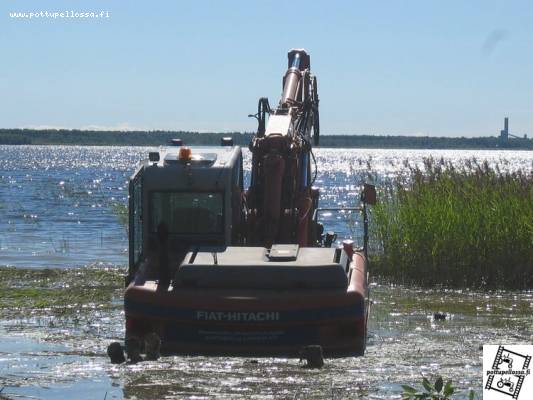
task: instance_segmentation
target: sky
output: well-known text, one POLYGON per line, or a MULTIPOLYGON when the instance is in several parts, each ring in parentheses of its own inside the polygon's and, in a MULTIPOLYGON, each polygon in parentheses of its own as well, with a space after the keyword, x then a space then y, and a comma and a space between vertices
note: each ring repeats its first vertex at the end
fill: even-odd
POLYGON ((2 0, 0 4, 0 128, 126 129, 212 131, 254 131, 257 123, 246 115, 256 112, 258 97, 268 96, 272 105, 277 105, 281 92, 281 79, 287 68, 287 51, 292 48, 305 48, 311 56, 311 68, 318 80, 322 134, 353 134, 441 136, 496 136, 503 127, 503 117, 509 116, 511 133, 533 136, 533 1, 354 1, 236 1, 230 0, 196 1, 2 0), (11 12, 45 12, 104 13, 100 18, 13 18, 11 12))

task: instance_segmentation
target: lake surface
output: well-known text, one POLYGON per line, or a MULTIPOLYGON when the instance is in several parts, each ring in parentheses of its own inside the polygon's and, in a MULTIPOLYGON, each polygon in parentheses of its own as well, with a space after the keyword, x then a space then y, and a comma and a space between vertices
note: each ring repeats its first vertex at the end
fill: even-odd
MULTIPOLYGON (((112 308, 95 306, 75 320, 51 317, 45 310, 36 310, 29 315, 12 315, 0 321, 0 382, 1 396, 21 398, 139 398, 144 399, 173 397, 194 399, 221 398, 291 399, 324 398, 398 398, 403 384, 417 385, 423 376, 441 375, 452 380, 461 389, 473 388, 481 394, 481 345, 486 344, 513 343, 533 343, 533 292, 486 293, 437 289, 430 290, 388 285, 376 280, 372 285, 373 304, 369 330, 369 344, 365 357, 327 360, 326 367, 320 371, 303 369, 297 360, 273 358, 254 360, 245 358, 165 357, 159 361, 131 365, 111 366, 105 354, 106 345, 123 337, 123 318, 120 294, 112 300, 112 308), (437 322, 431 318, 435 311, 447 312, 447 321, 437 322)), ((127 263, 127 231, 116 212, 117 205, 126 205, 128 180, 138 160, 155 148, 122 147, 29 146, 0 146, 0 265, 39 269, 53 267, 71 271, 72 267, 115 268, 122 271, 127 263)), ((316 149, 315 153, 319 168, 315 184, 322 188, 321 207, 357 205, 359 185, 370 178, 380 183, 403 172, 406 160, 413 164, 421 164, 424 157, 443 158, 459 164, 472 157, 511 169, 533 169, 533 151, 386 150, 316 149), (368 162, 375 173, 368 177, 368 162)), ((342 215, 324 214, 325 229, 337 231, 339 238, 357 235, 358 229, 342 215)), ((250 168, 250 155, 245 151, 245 170, 250 168)))
MULTIPOLYGON (((127 236, 125 227, 117 216, 116 205, 127 205, 128 181, 138 161, 156 148, 140 147, 23 146, 0 146, 0 264, 25 267, 66 267, 81 266, 97 263, 123 265, 127 263, 127 236)), ((499 162, 509 169, 533 168, 533 151, 492 151, 316 149, 318 171, 315 185, 322 188, 320 207, 355 206, 359 197, 358 187, 367 179, 368 162, 379 180, 390 178, 401 172, 406 159, 413 164, 421 164, 424 157, 444 158, 459 164, 472 157, 492 163, 499 162)), ((324 214, 325 229, 337 231, 339 237, 347 237, 353 234, 344 216, 324 214)), ((250 169, 250 153, 245 150, 245 171, 250 169)))

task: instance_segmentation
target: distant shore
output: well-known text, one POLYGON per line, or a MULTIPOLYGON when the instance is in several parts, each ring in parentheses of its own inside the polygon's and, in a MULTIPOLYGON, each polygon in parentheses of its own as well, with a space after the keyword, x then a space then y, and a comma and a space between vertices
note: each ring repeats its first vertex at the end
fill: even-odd
MULTIPOLYGON (((172 138, 180 138, 187 145, 218 145, 223 137, 232 137, 236 145, 247 146, 254 133, 230 132, 210 132, 204 133, 181 131, 118 131, 62 130, 0 129, 0 145, 106 145, 139 146, 156 146, 168 144, 172 138)), ((514 149, 533 150, 533 139, 521 138, 515 138, 503 141, 498 137, 431 137, 388 135, 321 135, 320 140, 320 147, 347 148, 382 148, 386 149, 399 148, 424 149, 514 149)))

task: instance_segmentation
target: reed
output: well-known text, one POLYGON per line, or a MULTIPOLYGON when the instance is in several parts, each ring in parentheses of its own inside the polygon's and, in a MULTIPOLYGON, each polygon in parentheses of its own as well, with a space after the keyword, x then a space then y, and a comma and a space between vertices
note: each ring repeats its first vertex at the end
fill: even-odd
POLYGON ((502 163, 491 166, 487 163, 471 159, 458 167, 447 161, 427 158, 421 167, 406 164, 406 174, 401 174, 382 192, 380 203, 374 208, 372 222, 375 237, 380 247, 374 258, 374 271, 400 282, 424 285, 444 284, 449 286, 495 288, 529 289, 533 287, 533 167, 526 165, 524 169, 512 172, 502 163))
POLYGON ((125 228, 127 234, 129 230, 129 222, 128 207, 125 203, 115 202, 110 204, 110 209, 112 214, 114 214, 117 218, 119 223, 125 228))

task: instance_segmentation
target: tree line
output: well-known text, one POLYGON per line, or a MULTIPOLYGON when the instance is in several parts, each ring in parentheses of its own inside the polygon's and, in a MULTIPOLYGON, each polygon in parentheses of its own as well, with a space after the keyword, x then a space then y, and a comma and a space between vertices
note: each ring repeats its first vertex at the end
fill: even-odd
MULTIPOLYGON (((119 131, 48 129, 44 130, 24 129, 0 129, 0 144, 9 145, 92 145, 155 146, 168 144, 173 139, 181 139, 185 145, 218 145, 223 137, 232 137, 235 145, 248 146, 254 134, 249 132, 208 132, 204 133, 185 131, 119 131)), ((426 149, 494 149, 498 148, 533 149, 533 139, 520 138, 503 141, 498 137, 476 137, 472 138, 458 137, 435 137, 376 135, 321 135, 320 140, 320 147, 354 148, 403 148, 426 149)))

